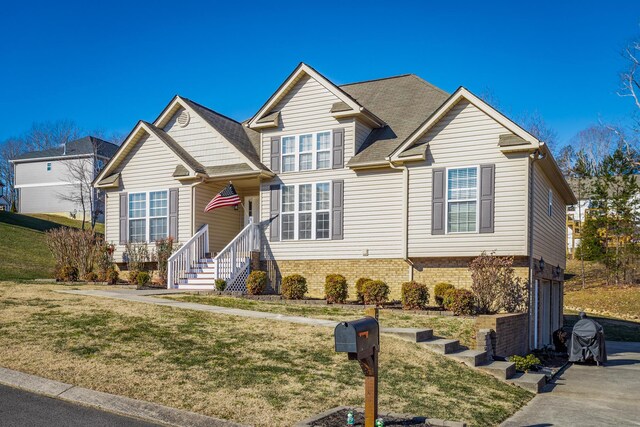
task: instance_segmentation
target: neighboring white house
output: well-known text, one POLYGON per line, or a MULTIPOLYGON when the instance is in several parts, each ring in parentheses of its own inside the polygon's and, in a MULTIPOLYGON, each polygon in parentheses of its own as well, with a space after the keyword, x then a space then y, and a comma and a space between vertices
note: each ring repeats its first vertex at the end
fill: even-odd
POLYGON ((360 276, 382 279, 390 285, 393 297, 399 297, 401 283, 412 279, 432 285, 443 280, 459 286, 470 286, 469 262, 484 250, 515 257, 518 274, 531 280, 530 335, 533 348, 551 343, 551 333, 562 324, 563 270, 565 266, 565 206, 576 201, 546 145, 462 87, 450 95, 412 74, 338 86, 307 65, 301 63, 251 119, 241 123, 177 95, 152 123, 139 122, 94 183, 106 192, 106 239, 116 244, 116 260, 123 262, 125 242, 152 242, 171 235, 182 245, 170 263, 169 286, 190 289, 212 289, 214 278, 225 278, 230 289, 244 290, 244 280, 252 266, 268 270, 273 288, 277 290, 282 277, 298 272, 307 278, 311 296, 322 296, 325 275, 332 273, 344 274, 351 285, 360 276), (204 214, 204 206, 231 181, 244 202, 237 210, 229 206, 204 214))
MULTIPOLYGON (((45 213, 69 216, 82 216, 82 207, 78 202, 73 200, 73 195, 78 193, 81 182, 91 182, 117 150, 118 146, 95 137, 89 136, 69 142, 63 146, 37 151, 27 152, 11 160, 15 173, 15 187, 17 194, 17 210, 21 213, 45 213), (80 170, 85 170, 86 179, 78 179, 80 170)), ((95 197, 95 211, 103 212, 102 203, 95 197)))

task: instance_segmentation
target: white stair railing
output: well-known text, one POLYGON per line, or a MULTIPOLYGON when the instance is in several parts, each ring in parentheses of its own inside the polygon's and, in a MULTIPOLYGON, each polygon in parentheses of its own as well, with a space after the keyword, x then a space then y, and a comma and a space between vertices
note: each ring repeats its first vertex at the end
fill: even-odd
POLYGON ((168 261, 167 284, 168 289, 176 288, 180 278, 185 277, 185 273, 190 271, 200 259, 204 258, 209 249, 209 229, 207 223, 199 229, 197 233, 193 236, 173 254, 171 256, 168 261))
POLYGON ((259 250, 260 244, 259 226, 253 223, 252 218, 249 218, 249 224, 223 249, 218 254, 214 259, 216 276, 217 278, 221 278, 227 281, 230 286, 239 273, 244 270, 248 262, 250 262, 251 252, 259 250))

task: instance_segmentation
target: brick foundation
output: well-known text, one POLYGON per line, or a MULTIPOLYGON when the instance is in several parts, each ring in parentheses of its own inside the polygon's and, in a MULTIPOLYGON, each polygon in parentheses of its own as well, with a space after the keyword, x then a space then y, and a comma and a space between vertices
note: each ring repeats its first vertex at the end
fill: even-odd
MULTIPOLYGON (((350 299, 355 296, 354 282, 361 277, 368 277, 385 281, 390 287, 392 299, 401 299, 401 284, 410 280, 409 264, 401 259, 346 259, 344 260, 261 260, 261 269, 267 271, 273 288, 278 292, 281 278, 291 274, 301 274, 306 278, 309 291, 308 295, 312 297, 324 297, 325 276, 329 274, 342 274, 348 279, 350 299)), ((431 303, 435 304, 433 291, 436 283, 443 282, 448 282, 457 287, 466 288, 471 287, 471 274, 468 268, 469 264, 473 257, 451 257, 447 258, 426 258, 412 259, 413 265, 413 280, 427 284, 430 290, 431 303)), ((521 257, 513 261, 517 276, 528 277, 528 263, 527 258, 521 257)))
POLYGON ((515 313, 512 314, 481 315, 477 317, 475 326, 477 334, 482 330, 489 329, 495 331, 495 354, 499 356, 524 355, 528 353, 529 348, 528 344, 527 331, 528 313, 515 313))

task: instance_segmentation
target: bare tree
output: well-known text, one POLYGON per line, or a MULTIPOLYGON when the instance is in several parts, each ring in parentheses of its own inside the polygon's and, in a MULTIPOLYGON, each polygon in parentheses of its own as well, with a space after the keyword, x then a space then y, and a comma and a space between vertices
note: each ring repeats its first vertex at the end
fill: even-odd
POLYGON ((634 40, 627 46, 623 52, 623 56, 626 60, 628 64, 628 68, 620 74, 621 82, 621 89, 618 93, 619 96, 632 98, 636 106, 640 111, 640 101, 639 97, 640 87, 640 77, 638 74, 640 66, 640 40, 634 40))
POLYGON ((23 152, 22 143, 19 139, 12 138, 3 142, 0 146, 0 181, 4 183, 6 190, 5 195, 12 207, 16 199, 14 166, 8 161, 14 158, 23 152))
POLYGON ((519 118, 518 122, 522 127, 539 140, 545 142, 551 149, 555 149, 557 142, 557 133, 544 119, 538 111, 535 111, 531 113, 525 113, 519 118))
POLYGON ((85 229, 85 224, 89 221, 92 230, 94 229, 98 214, 97 210, 96 193, 92 185, 94 174, 94 158, 85 157, 83 158, 76 158, 65 160, 64 163, 67 170, 66 179, 72 189, 70 192, 58 193, 58 197, 62 200, 68 201, 81 208, 82 214, 82 229, 85 229))

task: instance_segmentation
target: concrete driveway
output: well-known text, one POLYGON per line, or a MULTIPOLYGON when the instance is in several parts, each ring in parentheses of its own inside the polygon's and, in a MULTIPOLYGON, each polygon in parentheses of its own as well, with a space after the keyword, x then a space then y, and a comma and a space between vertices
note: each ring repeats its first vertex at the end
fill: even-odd
POLYGON ((505 427, 517 427, 528 426, 532 427, 561 426, 599 427, 606 426, 640 426, 640 343, 607 342, 608 362, 604 368, 588 365, 570 365, 556 382, 547 386, 552 390, 537 396, 524 408, 501 425, 505 427))

